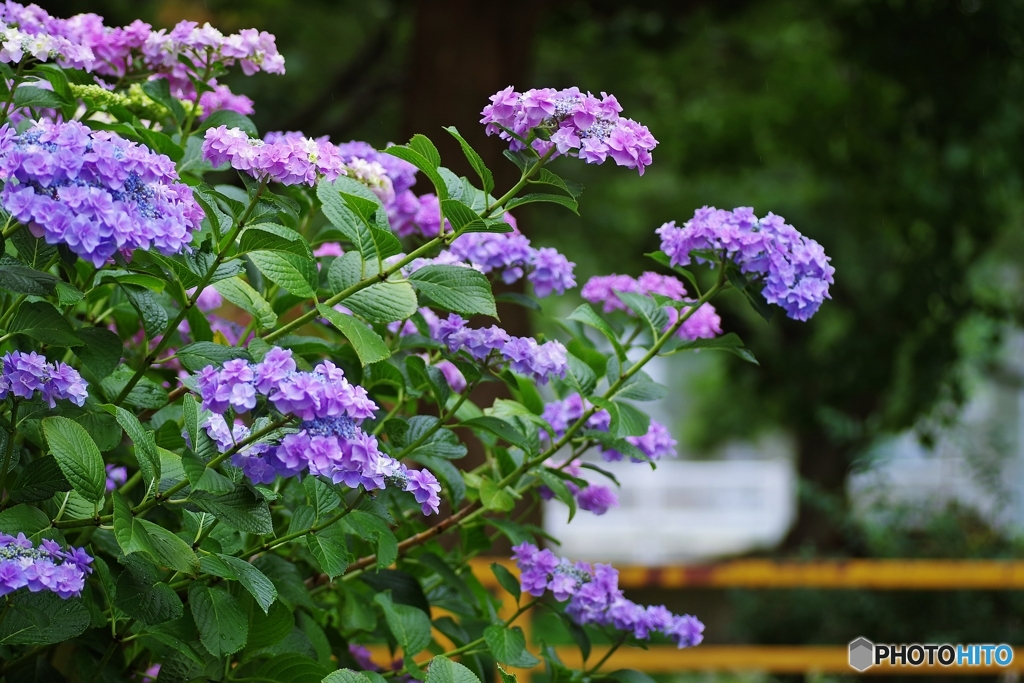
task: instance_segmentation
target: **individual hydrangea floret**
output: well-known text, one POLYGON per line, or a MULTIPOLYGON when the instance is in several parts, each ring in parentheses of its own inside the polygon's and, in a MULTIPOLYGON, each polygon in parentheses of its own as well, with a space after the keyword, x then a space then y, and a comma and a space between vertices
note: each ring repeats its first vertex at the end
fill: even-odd
POLYGON ((491 103, 483 109, 481 123, 486 124, 486 133, 509 141, 512 151, 524 149, 523 139, 528 139, 532 129, 543 128, 547 135, 535 138, 531 144, 540 155, 552 151, 556 154, 576 156, 589 163, 602 164, 609 156, 620 166, 638 169, 641 176, 652 160, 651 152, 658 143, 646 127, 630 119, 620 117, 621 107, 615 97, 604 93, 598 98, 575 87, 559 90, 549 88, 533 89, 519 94, 510 86, 490 97, 491 103))
POLYGON ((27 587, 30 592, 51 591, 61 598, 79 597, 85 585, 86 576, 93 571, 91 565, 93 558, 80 548, 63 549, 60 545, 49 539, 43 539, 37 548, 22 532, 16 536, 0 533, 0 597, 27 587))
POLYGON ((513 547, 513 557, 520 571, 520 582, 523 590, 538 598, 549 592, 559 602, 568 602, 565 613, 578 624, 611 627, 631 633, 637 640, 648 640, 653 633, 661 633, 671 639, 680 648, 694 646, 702 643, 704 625, 692 615, 675 615, 663 606, 641 606, 625 598, 618 584, 618 571, 610 565, 579 562, 571 563, 566 559, 557 557, 548 550, 541 550, 528 542, 513 547))
POLYGON ((0 362, 3 366, 0 375, 0 400, 12 396, 22 399, 32 399, 37 391, 50 408, 55 408, 57 400, 67 400, 79 407, 83 406, 88 395, 87 383, 75 369, 61 362, 50 362, 43 356, 35 352, 12 351, 5 354, 0 362))
POLYGON ((105 472, 106 476, 105 485, 106 491, 110 492, 122 485, 127 481, 128 476, 126 467, 109 463, 105 465, 105 472))
POLYGON ((410 470, 406 470, 406 482, 405 491, 413 493, 416 502, 420 504, 424 515, 435 514, 439 511, 440 500, 439 495, 441 487, 434 475, 426 470, 410 470))
POLYGON ((835 269, 819 243, 801 234, 781 217, 770 213, 760 220, 748 206, 728 211, 705 206, 695 212, 694 217, 678 228, 674 221, 662 225, 657 231, 661 238, 661 248, 668 256, 673 266, 690 264, 693 259, 703 263, 707 258, 690 255, 694 251, 711 251, 731 260, 745 273, 763 282, 762 294, 768 303, 780 305, 790 318, 805 321, 814 315, 829 293, 835 269))
POLYGON ((21 134, 7 124, 0 128, 0 178, 5 182, 0 202, 17 220, 27 225, 35 236, 44 237, 49 244, 66 244, 74 253, 100 267, 117 251, 154 248, 168 256, 186 249, 204 214, 193 198, 192 189, 179 181, 172 159, 107 131, 94 131, 75 121, 60 123, 40 120, 21 134))

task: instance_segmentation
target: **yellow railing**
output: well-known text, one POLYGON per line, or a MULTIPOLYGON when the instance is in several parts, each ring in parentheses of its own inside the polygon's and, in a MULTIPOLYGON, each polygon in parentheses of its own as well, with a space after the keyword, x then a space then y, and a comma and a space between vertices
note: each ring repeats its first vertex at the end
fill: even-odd
MULTIPOLYGON (((736 560, 722 563, 657 567, 620 567, 620 588, 629 589, 648 587, 673 588, 807 588, 900 590, 1024 590, 1024 561, 972 560, 826 560, 804 561, 763 560, 736 560)), ((692 671, 762 671, 774 673, 855 673, 848 665, 847 646, 756 646, 706 645, 680 650, 672 646, 655 645, 646 650, 623 648, 614 653, 602 670, 628 668, 653 673, 692 671)), ((1013 662, 1009 667, 950 667, 932 666, 904 667, 874 666, 867 673, 975 675, 1024 671, 1024 648, 1015 648, 1013 662)), ((517 575, 516 565, 507 559, 486 559, 472 560, 471 569, 482 584, 492 590, 501 590, 490 568, 491 562, 498 562, 517 575)), ((566 646, 556 648, 557 654, 568 666, 581 665, 578 648, 566 646)), ((389 662, 390 654, 386 647, 374 647, 370 650, 377 662, 389 662)), ((604 647, 594 646, 590 661, 596 661, 607 651, 604 647)), ((519 621, 531 643, 528 617, 519 621)), ((449 645, 447 638, 435 631, 435 636, 443 645, 449 645)), ((506 616, 516 609, 513 605, 506 608, 506 616)))

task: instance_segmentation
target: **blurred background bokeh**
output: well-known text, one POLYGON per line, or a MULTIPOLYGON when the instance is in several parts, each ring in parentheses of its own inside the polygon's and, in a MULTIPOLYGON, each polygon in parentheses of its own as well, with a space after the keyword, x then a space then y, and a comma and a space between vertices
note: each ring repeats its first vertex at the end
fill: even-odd
MULTIPOLYGON (((516 210, 521 226, 536 243, 557 247, 577 263, 577 280, 608 272, 638 274, 654 265, 642 255, 657 248, 654 229, 668 220, 684 221, 702 204, 775 212, 823 244, 837 270, 833 297, 807 325, 777 318, 767 325, 739 300, 722 301, 723 328, 740 333, 762 364, 756 367, 714 352, 665 360, 653 370, 673 391, 655 410, 680 442, 680 459, 653 472, 623 469, 622 509, 564 527, 559 509, 550 508, 547 524, 565 538, 565 553, 619 562, 666 564, 752 555, 775 557, 1014 558, 1024 551, 1024 330, 1024 4, 1018 0, 590 0, 479 2, 468 0, 50 0, 40 3, 54 14, 95 11, 115 25, 139 17, 161 28, 183 19, 212 22, 226 32, 253 25, 276 34, 288 75, 241 78, 228 84, 256 101, 259 130, 299 130, 337 140, 362 139, 379 146, 423 132, 439 143, 445 163, 462 173, 463 158, 439 127, 455 124, 495 168, 503 168, 500 142, 484 137, 478 114, 490 94, 504 87, 570 87, 615 93, 628 116, 647 124, 660 143, 644 178, 616 167, 560 161, 558 172, 585 185, 579 216, 543 207, 516 210)), ((1024 642, 1024 595, 1013 592, 732 591, 666 592, 635 597, 698 614, 708 622, 707 643, 843 644, 861 634, 880 642, 1024 642)), ((545 312, 558 316, 576 304, 568 297, 545 312)))

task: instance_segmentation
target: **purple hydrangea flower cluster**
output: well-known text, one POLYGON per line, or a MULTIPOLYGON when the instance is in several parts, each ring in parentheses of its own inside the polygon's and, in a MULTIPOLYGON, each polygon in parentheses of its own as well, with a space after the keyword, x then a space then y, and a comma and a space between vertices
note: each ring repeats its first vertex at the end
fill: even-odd
POLYGON ((325 138, 306 138, 297 133, 268 135, 266 140, 251 138, 242 129, 220 126, 207 129, 202 149, 204 158, 216 167, 228 162, 234 168, 260 179, 265 179, 286 185, 303 184, 313 186, 320 177, 332 180, 345 173, 344 165, 336 147, 325 138))
POLYGON ((565 378, 568 368, 567 351, 560 341, 554 340, 541 344, 531 337, 513 337, 497 326, 486 328, 470 328, 462 317, 453 313, 438 322, 432 334, 436 340, 446 345, 452 354, 463 351, 478 361, 485 361, 496 356, 509 364, 512 371, 532 378, 543 385, 552 377, 565 378))
POLYGON ((560 295, 577 285, 573 273, 575 265, 555 249, 546 247, 537 249, 531 246, 529 239, 517 230, 509 233, 468 233, 461 236, 451 244, 450 253, 484 273, 499 272, 504 283, 510 284, 522 278, 525 270, 529 270, 528 280, 533 283, 536 295, 543 298, 554 292, 560 295))
MULTIPOLYGON (((686 292, 683 283, 673 276, 662 275, 652 272, 645 272, 638 278, 616 274, 592 277, 581 289, 581 294, 584 299, 593 304, 601 304, 605 313, 621 310, 633 315, 628 306, 617 296, 617 292, 634 293, 647 296, 655 294, 679 301, 685 300, 686 292)), ((679 337, 689 340, 704 338, 712 338, 722 333, 720 317, 711 303, 705 303, 685 321, 677 333, 679 337)), ((669 319, 667 328, 675 323, 680 313, 676 308, 669 306, 663 307, 669 319)), ((685 314, 692 307, 683 307, 681 311, 685 314)))
POLYGON ((24 399, 31 399, 38 392, 51 409, 56 406, 56 400, 67 400, 79 407, 83 406, 88 396, 87 383, 75 369, 62 362, 50 362, 43 356, 35 352, 12 351, 4 355, 0 362, 2 369, 0 373, 0 400, 13 396, 24 399))
POLYGON ((0 63, 18 63, 27 57, 43 62, 53 60, 63 68, 90 69, 95 65, 97 58, 90 46, 77 35, 74 22, 55 18, 36 5, 25 6, 14 2, 7 2, 0 6, 0 20, 4 25, 0 32, 0 63))
POLYGON ((16 537, 0 532, 0 597, 24 587, 33 592, 49 590, 63 599, 80 596, 85 584, 86 576, 94 571, 91 566, 93 559, 81 548, 71 548, 65 552, 58 543, 44 538, 37 547, 21 532, 16 537))
POLYGON ((541 155, 554 148, 556 154, 576 156, 589 163, 601 164, 610 156, 620 167, 637 168, 641 176, 652 160, 651 152, 658 143, 646 127, 633 120, 618 116, 622 109, 614 96, 602 93, 600 99, 575 87, 559 90, 548 88, 532 89, 520 94, 510 86, 490 97, 491 104, 483 109, 481 123, 486 124, 486 132, 510 141, 510 148, 514 151, 525 147, 521 139, 527 139, 534 128, 544 128, 549 139, 537 137, 531 145, 541 155))
POLYGON ((5 209, 50 244, 65 244, 77 254, 100 268, 117 250, 148 249, 152 247, 167 255, 179 253, 189 245, 193 231, 197 230, 204 216, 189 186, 179 182, 174 163, 168 157, 106 131, 93 131, 75 120, 60 124, 42 120, 21 134, 7 124, 0 129, 0 179, 5 181, 0 200, 5 209))
POLYGON ((111 492, 126 482, 128 477, 126 467, 109 463, 105 465, 105 472, 106 476, 105 487, 107 492, 111 492))
POLYGON ((663 606, 641 606, 627 599, 618 585, 618 571, 610 565, 580 562, 572 563, 530 543, 523 543, 513 548, 513 557, 521 573, 520 580, 523 590, 539 598, 549 591, 558 602, 569 601, 565 612, 579 625, 593 624, 630 632, 639 640, 648 640, 653 633, 662 633, 676 643, 679 648, 694 646, 702 643, 704 626, 698 619, 690 615, 675 615, 663 606))
MULTIPOLYGON (((592 405, 577 393, 560 400, 556 400, 546 404, 542 416, 551 426, 556 436, 560 438, 592 405)), ((652 419, 648 431, 642 436, 625 436, 626 441, 636 447, 650 460, 657 461, 666 457, 675 457, 677 442, 673 439, 666 426, 652 419)), ((600 409, 589 418, 585 426, 589 430, 606 431, 610 428, 611 417, 606 410, 600 409)), ((623 460, 622 453, 611 449, 601 449, 601 456, 608 462, 623 460)), ((547 434, 542 432, 542 438, 547 438, 547 434)), ((640 459, 632 458, 636 463, 640 459)))
POLYGON ((197 374, 197 382, 203 409, 213 412, 203 423, 206 430, 223 453, 250 436, 252 430, 237 419, 230 427, 223 415, 229 408, 240 414, 256 407, 257 395, 263 395, 280 413, 298 417, 301 421, 298 432, 286 434, 277 445, 262 443, 248 444, 232 456, 232 462, 256 483, 271 483, 277 475, 288 477, 307 472, 350 487, 362 486, 367 489, 380 489, 388 485, 397 485, 412 493, 426 514, 438 512, 440 486, 432 473, 408 470, 403 464, 381 452, 375 437, 359 429, 359 422, 372 416, 377 408, 363 387, 349 383, 342 370, 329 361, 324 361, 311 372, 298 372, 291 351, 275 347, 269 351, 260 363, 252 364, 242 359, 228 360, 220 370, 208 365, 197 374))
POLYGON ((211 82, 212 90, 203 92, 198 99, 201 110, 198 119, 203 121, 216 111, 231 111, 245 115, 250 115, 254 113, 254 103, 248 96, 232 93, 227 86, 211 82))
POLYGON ((765 282, 761 293, 768 302, 782 307, 790 318, 805 321, 815 314, 825 298, 830 298, 829 285, 833 284, 834 267, 818 242, 804 236, 782 218, 771 213, 759 220, 750 207, 742 207, 729 211, 704 206, 695 212, 694 217, 678 228, 674 222, 665 223, 657 231, 661 238, 661 248, 669 257, 672 265, 688 265, 694 257, 700 263, 707 259, 690 256, 693 250, 713 251, 726 257, 738 265, 741 271, 765 282))

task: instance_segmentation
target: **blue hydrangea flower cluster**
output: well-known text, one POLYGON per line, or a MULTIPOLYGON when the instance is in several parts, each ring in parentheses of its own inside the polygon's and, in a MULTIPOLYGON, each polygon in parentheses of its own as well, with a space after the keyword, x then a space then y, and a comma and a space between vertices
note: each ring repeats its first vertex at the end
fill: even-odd
POLYGON ((638 640, 647 640, 655 633, 660 633, 671 639, 680 648, 694 646, 702 642, 704 626, 697 618, 690 615, 675 615, 663 606, 641 606, 627 599, 618 585, 618 571, 610 565, 581 562, 572 563, 530 543, 523 543, 513 548, 513 557, 521 573, 520 578, 522 590, 538 598, 549 592, 559 602, 568 602, 566 613, 579 625, 595 624, 629 632, 638 640))
POLYGON ((661 248, 669 257, 672 265, 688 265, 693 258, 702 263, 707 259, 690 254, 695 250, 713 251, 733 261, 742 272, 764 281, 762 294, 768 302, 782 307, 790 318, 805 321, 814 315, 825 298, 829 298, 829 285, 833 284, 834 269, 819 243, 801 234, 781 217, 771 213, 760 220, 748 206, 728 211, 705 206, 695 212, 694 217, 678 228, 674 221, 664 224, 657 231, 661 238, 661 248))
POLYGON ((23 399, 32 399, 37 391, 52 410, 56 405, 56 400, 67 400, 79 407, 83 406, 88 396, 87 383, 75 369, 62 362, 50 362, 43 356, 35 352, 10 351, 0 361, 0 401, 12 396, 23 399))
MULTIPOLYGON (((593 277, 581 288, 581 296, 590 303, 602 305, 602 309, 606 314, 619 309, 635 316, 635 313, 617 296, 618 292, 639 294, 647 296, 655 294, 679 301, 684 301, 687 293, 682 282, 675 277, 662 275, 652 272, 645 272, 638 279, 625 275, 613 274, 593 277)), ((722 333, 721 320, 714 307, 709 303, 705 303, 686 320, 677 332, 677 336, 689 340, 704 338, 713 338, 722 333)), ((666 329, 676 322, 681 311, 667 305, 664 309, 669 319, 666 329)), ((692 307, 682 307, 682 313, 686 314, 692 307)))
POLYGON ((91 566, 93 559, 81 548, 71 548, 65 552, 56 542, 44 538, 37 548, 22 532, 16 536, 0 533, 0 597, 25 587, 31 592, 51 591, 63 599, 80 596, 85 584, 87 574, 91 574, 93 570, 91 566))
POLYGON ((500 273, 502 280, 508 285, 523 278, 524 271, 529 270, 527 278, 533 285, 537 297, 544 298, 554 292, 560 295, 577 285, 573 273, 575 264, 553 248, 533 248, 526 236, 516 229, 509 233, 468 233, 455 240, 450 247, 450 252, 461 260, 470 264, 486 274, 493 272, 500 273))
POLYGON ((375 437, 361 430, 358 423, 372 416, 377 408, 363 387, 349 383, 342 370, 329 361, 324 361, 311 372, 298 372, 291 351, 275 347, 269 351, 260 363, 252 364, 242 359, 227 361, 220 370, 208 365, 196 375, 203 410, 213 411, 203 425, 223 453, 250 436, 252 430, 237 419, 230 427, 223 415, 231 408, 237 415, 256 408, 258 394, 264 396, 282 415, 291 415, 301 420, 298 431, 284 436, 278 444, 258 443, 248 444, 232 455, 232 462, 256 483, 271 483, 277 476, 290 477, 306 472, 351 487, 362 486, 369 490, 397 486, 413 494, 425 514, 438 513, 440 486, 431 472, 410 470, 401 463, 380 451, 375 437))
POLYGON ((446 345, 452 354, 462 351, 478 361, 485 362, 495 359, 507 362, 512 371, 531 378, 544 385, 552 377, 565 378, 568 368, 567 351, 560 341, 554 340, 541 344, 531 337, 513 337, 497 326, 486 328, 470 328, 461 316, 453 313, 443 320, 439 320, 432 330, 432 336, 438 341, 446 345))
POLYGON ((658 143, 646 127, 633 120, 620 117, 621 107, 614 96, 603 93, 600 99, 575 87, 559 90, 548 88, 532 89, 520 94, 510 86, 490 97, 491 104, 483 108, 481 123, 486 124, 486 133, 509 141, 512 151, 524 148, 522 139, 527 139, 532 129, 541 128, 548 134, 534 140, 531 145, 540 155, 553 150, 559 155, 573 155, 589 163, 602 164, 609 156, 620 166, 638 169, 641 176, 652 160, 651 152, 658 143))
POLYGON ((7 124, 0 128, 0 177, 5 183, 0 198, 3 207, 38 237, 44 237, 49 244, 66 244, 74 253, 100 267, 117 251, 154 248, 167 255, 179 253, 186 248, 204 216, 189 186, 179 182, 172 159, 107 131, 93 131, 77 121, 58 123, 43 120, 21 134, 7 124))

